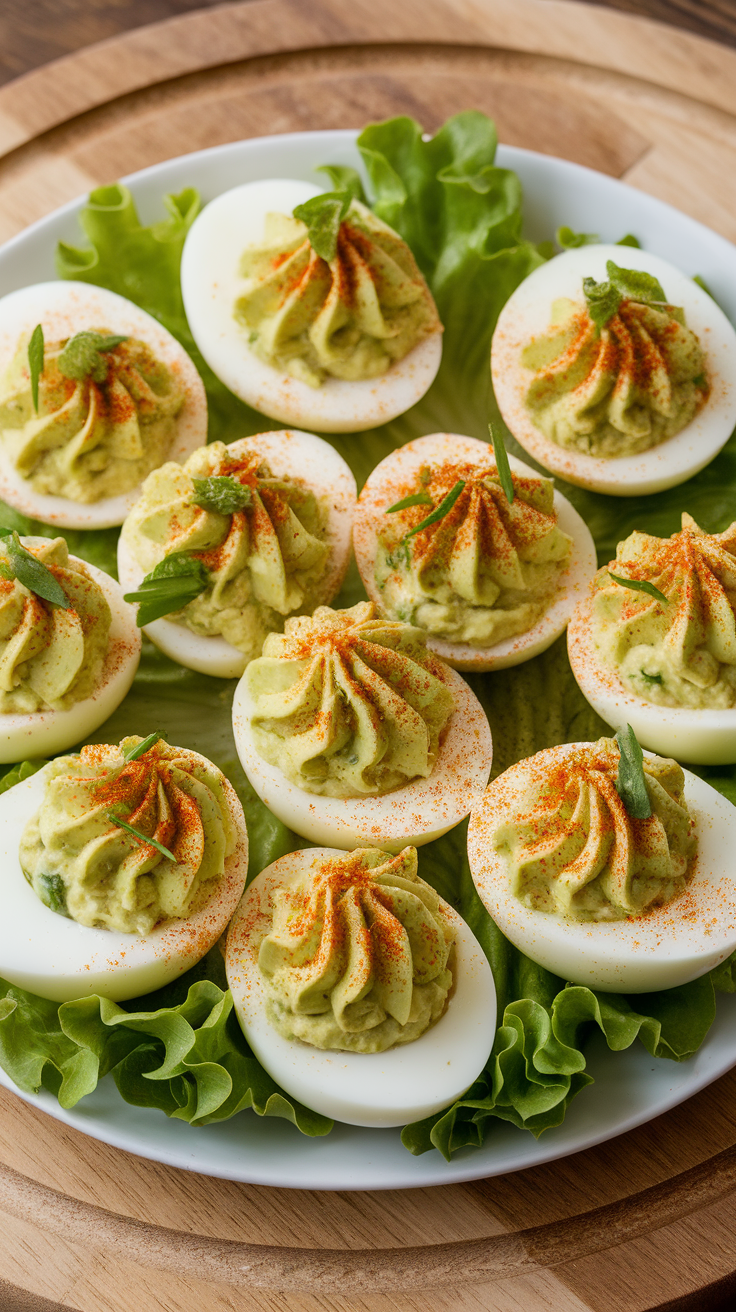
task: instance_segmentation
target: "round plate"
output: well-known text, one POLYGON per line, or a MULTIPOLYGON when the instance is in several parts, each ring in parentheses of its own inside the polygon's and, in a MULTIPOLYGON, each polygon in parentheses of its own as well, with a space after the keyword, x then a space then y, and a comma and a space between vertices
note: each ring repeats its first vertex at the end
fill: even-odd
MULTIPOLYGON (((611 1053, 597 1035, 587 1047, 588 1067, 596 1082, 572 1103, 563 1124, 538 1139, 505 1123, 495 1122, 482 1149, 461 1151, 447 1164, 435 1150, 415 1159, 402 1147, 398 1130, 366 1130, 338 1124, 326 1139, 305 1139, 289 1122, 247 1114, 197 1131, 152 1109, 133 1108, 122 1101, 110 1076, 72 1111, 63 1110, 51 1094, 19 1095, 57 1119, 111 1145, 169 1165, 242 1182, 308 1189, 399 1189, 465 1181, 511 1172, 563 1157, 624 1133, 684 1101, 736 1065, 736 996, 719 996, 717 1017, 707 1040, 692 1060, 681 1063, 651 1058, 639 1042, 623 1053, 611 1053)), ((592 170, 517 148, 499 147, 498 165, 516 170, 524 188, 527 234, 541 241, 565 223, 577 231, 598 231, 604 241, 616 241, 625 233, 634 231, 644 246, 672 262, 689 275, 701 274, 730 318, 736 318, 736 249, 725 239, 658 200, 592 170)), ((195 185, 207 200, 246 180, 282 175, 323 184, 314 167, 326 163, 360 166, 354 131, 325 131, 248 140, 180 157, 126 178, 145 223, 161 219, 161 195, 195 185)), ((0 292, 54 276, 54 248, 58 239, 78 244, 77 200, 43 219, 0 249, 0 292)), ((0 1070, 0 1084, 19 1092, 0 1070)))

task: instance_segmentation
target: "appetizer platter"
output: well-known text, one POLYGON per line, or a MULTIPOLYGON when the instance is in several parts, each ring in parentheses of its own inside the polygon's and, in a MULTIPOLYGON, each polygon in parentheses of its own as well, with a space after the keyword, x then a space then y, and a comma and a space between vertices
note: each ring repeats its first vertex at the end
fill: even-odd
MULTIPOLYGON (((582 604, 596 561, 586 517, 593 528, 602 560, 613 560, 623 521, 631 531, 647 529, 647 497, 653 491, 648 483, 637 489, 628 481, 624 494, 637 500, 605 505, 585 491, 586 478, 574 479, 553 500, 551 483, 542 462, 542 469, 520 462, 514 452, 514 408, 497 385, 500 412, 489 401, 487 346, 490 344, 489 321, 501 312, 499 353, 506 349, 503 305, 515 287, 526 285, 523 274, 551 268, 553 248, 539 246, 564 227, 585 238, 574 253, 582 271, 588 267, 582 257, 591 251, 591 276, 601 277, 599 245, 605 255, 609 247, 628 235, 679 271, 681 280, 697 276, 710 288, 725 312, 736 314, 736 257, 728 243, 685 216, 612 180, 565 162, 501 146, 494 166, 493 132, 484 116, 462 115, 455 121, 455 131, 484 134, 488 165, 520 179, 535 227, 522 238, 515 234, 517 264, 511 262, 504 282, 501 275, 488 284, 489 296, 462 342, 456 327, 454 340, 448 331, 443 348, 446 373, 437 373, 440 346, 437 322, 423 310, 418 340, 409 339, 402 358, 411 362, 414 351, 419 353, 414 368, 407 367, 415 391, 403 391, 400 402, 380 394, 376 410, 367 409, 351 422, 341 408, 344 387, 366 388, 366 378, 350 382, 337 378, 334 419, 298 407, 305 388, 319 395, 319 378, 306 381, 305 369, 315 369, 313 356, 302 357, 294 375, 288 370, 294 367, 287 350, 273 366, 274 354, 264 361, 255 349, 250 352, 258 368, 239 394, 246 401, 260 405, 260 412, 233 403, 221 383, 233 383, 244 336, 230 340, 222 326, 222 306, 217 304, 209 321, 201 312, 210 285, 219 288, 222 269, 208 270, 204 256, 214 246, 217 252, 228 243, 207 230, 207 216, 217 210, 219 201, 276 176, 294 181, 294 188, 287 188, 290 207, 301 208, 309 234, 310 212, 305 208, 323 195, 316 170, 326 166, 332 175, 342 225, 350 205, 367 208, 339 186, 349 177, 353 186, 353 176, 369 189, 376 176, 366 176, 365 155, 360 156, 355 132, 317 132, 237 143, 184 157, 124 180, 117 188, 100 189, 85 212, 89 231, 90 211, 96 216, 96 237, 103 244, 106 211, 137 205, 145 221, 159 220, 164 194, 173 198, 174 232, 178 232, 183 246, 183 304, 191 316, 191 339, 182 313, 177 324, 191 351, 199 349, 213 373, 206 375, 211 403, 210 447, 181 452, 181 462, 152 470, 143 487, 143 499, 125 523, 117 568, 126 591, 126 602, 140 605, 139 622, 155 645, 146 648, 136 684, 127 698, 93 738, 108 746, 87 748, 90 757, 79 759, 93 769, 124 776, 131 762, 145 762, 142 771, 168 752, 183 749, 205 759, 198 769, 216 770, 220 764, 245 803, 246 820, 251 828, 251 856, 255 834, 258 845, 251 875, 268 882, 280 861, 302 847, 304 839, 330 851, 329 865, 340 867, 340 851, 355 848, 374 851, 392 868, 390 857, 404 861, 403 881, 415 879, 418 846, 419 885, 423 869, 431 872, 429 883, 440 896, 439 915, 457 919, 461 926, 463 912, 488 935, 487 919, 469 879, 464 890, 447 871, 463 866, 464 832, 453 828, 472 808, 474 816, 482 814, 484 791, 493 753, 487 715, 494 735, 495 771, 506 777, 514 765, 567 739, 566 729, 546 729, 543 717, 539 716, 543 740, 546 731, 551 740, 538 741, 533 728, 511 724, 512 705, 529 708, 540 681, 549 684, 548 698, 577 698, 575 717, 591 738, 604 738, 605 725, 577 692, 560 637, 574 604, 582 604), (284 505, 283 483, 300 463, 294 453, 303 437, 314 466, 329 464, 329 486, 338 488, 338 505, 329 529, 320 527, 304 499, 308 479, 301 486, 300 504, 287 503, 302 536, 316 559, 325 543, 332 563, 323 590, 321 582, 314 592, 308 576, 297 600, 274 602, 273 582, 268 582, 269 616, 277 614, 279 619, 269 619, 262 635, 263 655, 251 649, 234 626, 226 631, 212 622, 218 589, 195 569, 160 572, 162 560, 198 551, 211 575, 217 575, 221 563, 212 563, 212 543, 205 534, 212 530, 212 520, 227 518, 229 544, 237 518, 247 504, 267 507, 272 526, 280 522, 269 497, 284 505), (482 580, 480 599, 470 599, 474 619, 487 624, 482 634, 469 627, 458 598, 468 602, 459 584, 463 561, 440 588, 418 585, 427 604, 414 605, 408 617, 403 605, 420 549, 451 527, 459 543, 471 522, 474 504, 513 508, 522 525, 516 538, 506 526, 517 573, 523 584, 482 580), (405 709, 396 714, 404 724, 420 725, 426 752, 419 764, 401 765, 403 747, 381 747, 381 754, 371 756, 370 732, 353 730, 346 751, 312 747, 307 753, 297 735, 306 729, 317 732, 309 719, 310 691, 299 702, 301 718, 294 727, 288 714, 277 709, 278 698, 300 695, 301 684, 292 675, 305 676, 305 660, 325 687, 325 668, 339 683, 344 667, 350 670, 350 691, 334 697, 328 720, 339 720, 340 705, 353 696, 350 724, 362 724, 360 706, 380 697, 381 723, 392 723, 387 692, 376 692, 377 682, 402 690, 403 706, 410 705, 411 717, 405 709), (419 457, 409 469, 404 468, 396 489, 397 504, 379 510, 387 521, 387 512, 397 512, 388 537, 375 529, 372 476, 361 499, 367 522, 373 515, 372 530, 363 539, 356 533, 358 564, 364 574, 368 602, 355 575, 336 598, 346 565, 344 517, 353 497, 347 464, 360 483, 392 455, 392 451, 419 449, 419 457), (350 772, 383 769, 386 781, 381 786, 380 775, 370 776, 371 802, 389 801, 394 823, 385 823, 374 815, 367 822, 351 816, 366 808, 365 798, 357 796, 350 772), (547 630, 525 647, 514 639, 533 630, 560 592, 560 578, 568 580, 571 602, 547 630), (436 795, 396 801, 405 790, 441 777, 442 770, 455 778, 436 795), (533 603, 519 618, 514 608, 514 587, 533 591, 533 603), (321 458, 317 444, 328 441, 302 430, 312 424, 320 434, 338 431, 328 455, 321 458), (499 597, 498 611, 507 608, 498 640, 488 617, 499 597), (450 456, 442 455, 451 473, 440 467, 435 488, 432 460, 455 441, 450 456), (243 498, 237 504, 213 500, 215 492, 232 494, 234 478, 243 498), (472 687, 450 667, 487 672, 472 687), (439 430, 438 417, 451 409, 454 431, 439 430), (427 866, 421 848, 451 830, 443 848, 427 847, 427 866), (440 803, 455 786, 459 801, 453 800, 445 816, 440 803), (190 646, 172 646, 171 633, 196 639, 190 646), (205 206, 198 218, 195 191, 214 204, 205 206), (490 471, 473 453, 483 442, 490 471), (219 682, 243 674, 237 691, 219 682), (479 503, 464 491, 483 484, 479 503), (263 383, 279 373, 279 387, 274 392, 263 383), (161 605, 168 588, 178 603, 161 605), (396 585, 381 597, 392 570, 396 585), (475 334, 485 350, 468 349, 475 334), (241 443, 236 456, 227 456, 231 442, 241 443), (218 337, 225 336, 224 356, 216 350, 218 337), (294 423, 294 430, 274 428, 274 423, 294 423), (396 407, 412 406, 408 416, 398 415, 396 407), (430 455, 421 444, 436 437, 430 455), (234 692, 233 741, 229 709, 234 692), (264 452, 257 451, 258 434, 265 439, 264 452), (482 429, 490 421, 491 443, 482 429), (505 445, 511 450, 504 474, 505 445), (193 519, 188 515, 192 505, 199 507, 193 519), (524 668, 529 659, 544 663, 524 668), (341 758, 339 773, 330 764, 341 758), (531 517, 537 527, 529 538, 531 517), (146 551, 140 546, 141 537, 148 543, 146 551), (368 675, 355 673, 359 669, 372 671, 368 675), (161 745, 167 739, 176 749, 161 745), (170 656, 182 664, 172 666, 170 656), (287 728, 278 727, 280 716, 287 728)), ((183 1066, 174 1076, 180 1081, 176 1091, 147 1106, 130 1106, 121 1100, 110 1079, 94 1088, 94 1077, 78 1107, 71 1091, 64 1107, 50 1091, 23 1090, 23 1097, 86 1132, 163 1162, 249 1182, 331 1188, 384 1188, 468 1180, 546 1161, 611 1137, 680 1102, 733 1065, 734 998, 721 996, 713 1023, 703 1021, 701 1039, 689 1049, 681 1043, 676 1021, 664 1034, 656 1003, 647 1011, 647 992, 694 984, 709 969, 719 970, 736 946, 736 922, 728 907, 723 920, 723 937, 709 958, 682 973, 639 974, 623 1008, 611 1004, 615 1020, 597 1018, 601 1033, 608 1037, 609 1049, 600 1037, 585 1044, 585 1056, 579 1058, 575 1031, 592 1018, 597 1003, 585 980, 571 967, 570 989, 563 990, 567 963, 536 957, 536 962, 557 972, 551 978, 563 999, 559 1015, 579 989, 582 1009, 569 1017, 565 1033, 573 1056, 560 1060, 548 1073, 561 1092, 524 1103, 526 1090, 516 1104, 477 1087, 465 1103, 459 1096, 474 1076, 459 1081, 463 1085, 426 1104, 410 1098, 392 1113, 398 1120, 373 1118, 363 1104, 353 1125, 345 1124, 349 1100, 336 1094, 318 1106, 313 1078, 295 1078, 290 1086, 283 1044, 269 1068, 268 1044, 263 1044, 263 1031, 252 1016, 244 1020, 255 987, 241 968, 242 954, 248 952, 243 920, 248 920, 248 894, 234 922, 226 954, 236 1013, 270 1077, 278 1069, 278 1082, 295 1099, 302 1097, 305 1104, 275 1111, 279 1099, 287 1100, 261 1073, 250 1072, 254 1086, 233 1089, 233 1104, 241 1097, 261 1111, 258 1119, 246 1111, 229 1121, 226 1096, 218 1102, 203 1084, 196 1095, 209 1101, 210 1113, 199 1110, 183 1066), (409 1127, 403 1143, 418 1155, 413 1160, 402 1148, 398 1129, 376 1128, 404 1124, 408 1119, 417 1123, 409 1127), (474 1128, 494 1113, 499 1118, 483 1143, 484 1134, 474 1128), (631 1046, 637 1030, 649 1039, 651 1054, 642 1046, 631 1046), (343 1107, 343 1114, 331 1131, 324 1118, 343 1107), (570 1101, 592 1074, 596 1083, 580 1097, 570 1101), (521 1128, 547 1131, 539 1141, 521 1128), (184 1124, 209 1122, 206 1132, 184 1124), (664 1053, 684 1059, 676 1065, 663 1058, 664 1053), (261 1119, 263 1113, 286 1117, 285 1120, 261 1119), (458 1103, 442 1124, 441 1112, 458 1103), (160 1115, 168 1102, 169 1120, 160 1115), (443 1163, 437 1148, 451 1160, 443 1163), (478 1119, 466 1111, 483 1113, 478 1119)), ((64 208, 8 244, 0 256, 3 290, 12 294, 24 286, 25 271, 32 267, 36 280, 53 278, 54 250, 60 244, 59 267, 65 277, 83 284, 85 272, 84 247, 79 249, 78 204, 64 208)), ((683 431, 709 406, 711 390, 715 394, 717 435, 713 438, 711 457, 727 442, 735 413, 724 380, 733 361, 736 339, 721 310, 713 317, 720 335, 715 348, 717 367, 708 375, 710 386, 698 382, 706 367, 698 356, 687 379, 693 396, 683 405, 683 431)), ((41 782, 48 782, 49 797, 65 770, 59 765, 20 774, 14 787, 34 802, 27 802, 21 820, 31 826, 31 837, 4 829, 7 863, 12 862, 14 845, 47 844, 31 875, 31 857, 24 858, 23 870, 34 889, 24 889, 30 898, 51 878, 46 869, 54 831, 53 803, 44 819, 41 782), (31 811, 41 803, 40 821, 32 821, 31 811)), ((718 484, 718 465, 710 466, 688 498, 681 482, 699 468, 698 463, 683 466, 674 482, 666 478, 657 484, 667 499, 657 503, 659 522, 673 532, 672 517, 680 507, 708 517, 708 489, 718 484)), ((722 817, 725 830, 718 846, 706 847, 706 861, 717 864, 728 845, 727 826, 734 807, 706 783, 698 781, 695 795, 704 824, 716 825, 713 816, 722 817), (710 793, 719 800, 708 810, 710 793)), ((526 980, 521 992, 508 991, 501 1002, 512 1010, 506 1014, 505 1027, 512 1028, 512 1017, 525 1024, 546 1024, 533 990, 549 989, 549 984, 526 980), (525 1020, 518 1009, 528 1003, 533 1019, 525 1020)), ((74 1010, 80 996, 71 986, 44 994, 71 1008, 65 1034, 82 1036, 88 1008, 74 1010)), ((237 289, 245 328, 256 334, 250 346, 267 339, 262 310, 241 308, 256 293, 250 283, 237 289)), ((280 231, 268 237, 273 259, 298 258, 305 231, 280 231)), ((154 1069, 137 1070, 128 1062, 120 1087, 130 1102, 145 1102, 143 1081, 154 1069)), ((104 1004, 99 1009, 99 1024, 126 1026, 125 1014, 145 1031, 145 1020, 128 1005, 136 993, 118 992, 115 996, 128 1003, 127 1012, 114 1014, 104 1004)), ((224 991, 215 982, 216 966, 206 967, 191 987, 204 999, 210 984, 220 1007, 224 991)), ((367 150, 391 152, 390 124, 366 131, 367 150)), ((705 995, 712 984, 703 984, 684 999, 684 1010, 701 1010, 705 1018, 712 1003, 705 995)), ((403 270, 402 294, 412 306, 417 304, 417 281, 422 278, 409 264, 403 270)), ((87 550, 107 563, 117 536, 87 538, 87 550)), ((486 876, 472 842, 470 870, 484 905, 486 876)), ((477 1039, 476 1057, 469 1060, 479 1075, 488 1058, 493 1034, 477 1039)), ((22 989, 30 986, 21 964, 0 963, 11 983, 22 989)), ((459 939, 458 957, 489 953, 488 937, 480 948, 477 939, 459 939)), ((157 996, 144 1010, 170 1011, 184 1005, 185 998, 157 996)), ((12 550, 32 552, 35 540, 20 517, 16 523, 25 531, 12 550)), ((592 981, 592 988, 617 993, 610 973, 592 981)), ((624 245, 610 247, 623 263, 613 268, 631 276, 624 245)), ((254 553, 260 559, 252 578, 267 576, 265 546, 254 553)), ((717 534, 724 538, 729 525, 711 523, 705 529, 711 543, 717 534)), ((676 802, 682 809, 681 786, 673 782, 665 805, 676 802)), ((733 756, 699 757, 706 766, 727 765, 733 756)), ((616 761, 625 754, 622 740, 604 750, 616 761)), ((448 1019, 454 1004, 466 995, 458 981, 450 997, 448 1019)), ((677 433, 661 436, 654 448, 661 456, 677 433)), ((685 843, 676 858, 687 868, 693 850, 685 843)), ((666 303, 660 292, 645 288, 648 298, 656 306, 666 303)), ((647 260, 632 252, 630 265, 646 271, 647 260)), ((684 884, 675 883, 663 906, 684 892, 684 884)), ((413 729, 396 734, 396 742, 411 744, 413 729)), ((223 204, 225 230, 232 245, 232 222, 223 204)), ((486 1029, 496 1004, 485 996, 486 1029)), ((337 727, 330 741, 344 743, 347 730, 337 727)), ((166 1025, 153 1030, 156 1040, 166 1044, 166 1025)), ((726 969, 719 977, 718 987, 731 991, 726 969)), ((96 342, 97 353, 119 349, 102 341, 96 342)), ((361 207, 354 222, 371 229, 361 207)), ((531 968, 535 949, 520 945, 531 968)), ((423 149, 418 126, 413 145, 420 156, 423 149)), ((695 759, 688 755, 687 737, 681 755, 683 763, 695 759)), ((723 644, 719 647, 722 665, 730 664, 723 644)), ((401 364, 380 367, 389 377, 401 364)), ((521 221, 520 201, 515 199, 511 207, 521 221)), ((621 903, 623 914, 633 914, 630 903, 621 903)), ((445 311, 452 308, 452 295, 446 292, 445 311)), ((699 329, 703 337, 711 330, 705 320, 699 329)), ((242 847, 235 863, 239 871, 244 859, 242 847)), ((15 1084, 4 1072, 1 1080, 13 1089, 15 1084)), ((174 859, 157 838, 158 851, 174 859)), ((397 133, 407 130, 398 119, 393 127, 397 133)), ((433 1012, 438 1036, 443 1021, 433 1012)), ((116 326, 94 322, 95 331, 116 326)), ((383 868, 372 856, 367 868, 383 868)), ((53 744, 60 752, 76 743, 53 744)), ((205 952, 217 936, 214 932, 203 946, 205 952)), ((256 271, 258 251, 248 257, 256 271)), ((281 915, 275 893, 273 916, 281 915)), ((14 811, 12 788, 5 795, 14 811)), ((78 550, 83 551, 79 534, 73 539, 78 550)), ((389 240, 381 227, 378 235, 386 244, 389 240)), ((359 873, 358 885, 362 888, 367 876, 359 873)), ((59 911, 46 899, 46 911, 59 911)), ((149 989, 166 982, 149 981, 149 989)), ((341 890, 347 876, 338 876, 341 890)), ((84 1050, 86 1039, 75 1039, 84 1050)), ((312 859, 311 848, 301 856, 312 859)), ((26 506, 15 507, 21 517, 26 506)), ((19 762, 20 752, 8 759, 19 762)), ((55 1068, 67 1079, 62 1065, 55 1068)), ((131 831, 139 840, 147 835, 131 831)))

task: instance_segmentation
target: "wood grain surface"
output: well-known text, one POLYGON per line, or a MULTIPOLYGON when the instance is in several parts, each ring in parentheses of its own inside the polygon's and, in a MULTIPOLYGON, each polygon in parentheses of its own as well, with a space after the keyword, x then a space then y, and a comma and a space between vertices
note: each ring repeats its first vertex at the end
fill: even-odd
MULTIPOLYGON (((389 1312, 389 1308, 446 1312, 639 1312, 694 1297, 697 1312, 718 1308, 735 1266, 736 1071, 680 1107, 622 1138, 548 1166, 474 1184, 373 1194, 273 1190, 218 1181, 155 1165, 90 1140, 0 1090, 0 1207, 5 1241, 0 1252, 0 1308, 25 1312, 201 1312, 389 1312)), ((736 239, 736 54, 697 37, 597 6, 557 0, 403 0, 251 0, 189 13, 108 40, 0 88, 0 237, 8 237, 62 202, 123 173, 199 147, 270 132, 355 125, 394 113, 411 112, 432 130, 451 112, 472 105, 495 116, 502 140, 578 160, 670 201, 736 239)))

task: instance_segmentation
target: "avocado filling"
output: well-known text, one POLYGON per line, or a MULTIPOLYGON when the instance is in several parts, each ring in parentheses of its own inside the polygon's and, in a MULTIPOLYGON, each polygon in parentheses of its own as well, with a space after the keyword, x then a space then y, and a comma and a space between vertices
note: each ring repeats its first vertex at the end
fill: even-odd
POLYGON ((275 893, 272 929, 261 942, 258 965, 266 983, 267 1014, 274 1027, 287 1039, 299 1039, 317 1048, 371 1053, 415 1040, 443 1014, 453 979, 448 962, 454 936, 442 913, 437 893, 417 875, 417 849, 408 847, 395 857, 378 849, 361 849, 333 858, 316 858, 302 878, 275 893))
POLYGON ((143 739, 129 736, 118 745, 86 745, 78 754, 60 757, 44 768, 46 788, 40 809, 27 825, 20 844, 20 861, 24 874, 42 902, 83 925, 145 935, 163 920, 191 916, 212 894, 236 845, 237 834, 228 805, 222 772, 192 752, 158 741, 140 755, 129 759, 143 739))

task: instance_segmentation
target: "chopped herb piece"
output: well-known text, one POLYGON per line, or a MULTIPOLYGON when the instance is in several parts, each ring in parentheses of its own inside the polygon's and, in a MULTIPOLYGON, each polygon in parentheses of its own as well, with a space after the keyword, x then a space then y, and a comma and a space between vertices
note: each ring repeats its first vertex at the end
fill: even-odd
POLYGON ((30 373, 31 388, 34 410, 38 414, 39 394, 39 379, 44 367, 45 344, 42 326, 38 324, 34 329, 29 342, 28 351, 28 358, 30 373))
POLYGON ((619 767, 616 782, 616 788, 629 815, 636 819, 644 819, 651 816, 651 806, 644 776, 642 749, 631 726, 627 724, 626 728, 618 730, 616 737, 620 753, 619 767))
POLYGON ((123 754, 126 762, 130 762, 137 759, 155 745, 162 737, 161 732, 155 731, 142 740, 139 744, 126 750, 123 754))
POLYGON ((619 239, 615 244, 621 246, 630 247, 640 249, 641 247, 640 241, 632 234, 626 234, 623 238, 619 239))
POLYGON ((351 191, 335 191, 321 194, 296 207, 292 215, 306 224, 310 243, 317 255, 328 262, 335 259, 339 227, 346 215, 352 200, 351 191))
POLYGON ((600 238, 598 234, 586 233, 577 233, 567 226, 562 226, 557 229, 556 236, 556 240, 559 246, 563 249, 575 249, 588 245, 600 243, 600 238))
POLYGON ((421 522, 405 534, 404 542, 421 531, 444 518, 452 508, 464 489, 466 480, 458 480, 435 509, 421 522))
POLYGON ((39 875, 39 882, 41 886, 40 898, 44 905, 56 913, 68 916, 66 893, 66 886, 61 876, 57 874, 44 874, 39 875))
POLYGON ((623 299, 629 299, 647 304, 666 304, 666 296, 660 284, 652 275, 640 270, 623 269, 610 260, 607 263, 608 280, 598 283, 592 278, 585 278, 582 283, 590 317, 599 329, 605 326, 617 312, 623 299))
POLYGON ((182 608, 205 590, 208 585, 208 573, 202 562, 182 552, 167 556, 144 578, 136 592, 124 594, 125 601, 139 604, 137 624, 141 627, 182 608))
POLYGON ((500 431, 495 432, 490 421, 488 427, 497 467, 500 482, 508 503, 512 504, 514 500, 514 487, 507 454, 503 437, 500 431))
POLYGON ((214 475, 206 478, 193 478, 194 493, 193 500, 195 504, 204 509, 225 515, 230 515, 250 505, 252 498, 251 488, 243 485, 233 476, 214 475))
POLYGON ((417 505, 433 505, 432 499, 427 492, 417 492, 402 499, 393 505, 387 508, 386 513, 391 514, 411 507, 417 505))
POLYGON ((111 335, 106 336, 95 331, 84 330, 69 338, 57 361, 59 370, 66 377, 79 381, 89 378, 98 383, 103 382, 107 376, 108 362, 103 356, 127 340, 127 336, 111 335))
POLYGON ((116 825, 132 835, 135 838, 142 843, 153 847, 167 859, 177 864, 177 858, 170 850, 160 843, 155 838, 147 836, 111 811, 107 811, 107 818, 116 825))
POLYGON ((664 604, 668 604, 668 597, 648 581, 628 579, 614 574, 609 570, 608 573, 610 578, 615 582, 631 590, 642 592, 650 596, 654 599, 664 604))
POLYGON ((663 676, 659 673, 654 675, 650 674, 641 668, 639 673, 648 685, 663 685, 664 681, 663 676))
POLYGON ((405 540, 401 540, 397 545, 393 553, 387 553, 386 558, 386 562, 390 569, 396 569, 400 568, 402 564, 409 566, 410 562, 410 557, 408 544, 405 540))
POLYGON ((692 381, 695 386, 699 388, 704 388, 707 384, 707 378, 705 373, 701 373, 694 377, 692 381))
POLYGON ((72 603, 50 570, 35 556, 25 548, 21 542, 17 531, 0 527, 0 538, 4 539, 10 562, 10 571, 3 569, 3 576, 17 579, 27 589, 51 604, 64 609, 71 609, 72 603))

